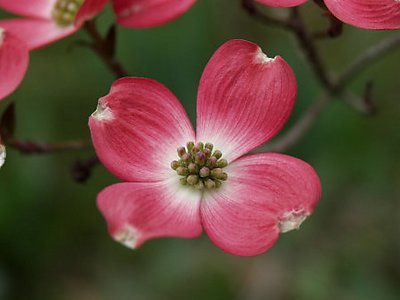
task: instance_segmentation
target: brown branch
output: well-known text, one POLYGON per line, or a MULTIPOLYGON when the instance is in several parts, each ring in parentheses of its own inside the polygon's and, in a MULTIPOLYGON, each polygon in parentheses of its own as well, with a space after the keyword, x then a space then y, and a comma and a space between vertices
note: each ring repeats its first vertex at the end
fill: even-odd
MULTIPOLYGON (((351 81, 362 71, 368 66, 383 55, 400 45, 400 35, 393 36, 372 47, 366 51, 353 62, 350 66, 336 81, 331 78, 320 56, 314 40, 315 36, 308 30, 297 8, 293 8, 291 16, 288 20, 276 20, 260 12, 255 4, 254 0, 242 0, 242 6, 251 16, 265 24, 283 28, 293 33, 312 68, 313 71, 326 92, 324 96, 314 102, 285 135, 281 137, 274 143, 268 147, 260 147, 272 151, 283 151, 292 146, 305 134, 329 103, 338 95, 344 92, 351 81)), ((376 108, 372 100, 372 82, 366 84, 365 92, 363 97, 357 97, 349 93, 345 94, 345 101, 358 111, 367 115, 371 115, 376 112, 376 108)), ((331 27, 326 34, 333 35, 340 34, 342 28, 335 20, 331 20, 331 27), (329 32, 329 30, 334 30, 334 32, 329 32)))
POLYGON ((396 34, 385 39, 376 45, 373 46, 360 55, 355 60, 342 74, 337 81, 335 85, 335 92, 337 93, 343 91, 349 84, 353 80, 365 69, 377 60, 394 49, 400 46, 400 34, 396 34))
POLYGON ((90 140, 85 141, 81 140, 52 143, 35 142, 30 140, 22 140, 15 138, 14 134, 16 125, 16 119, 15 104, 13 101, 5 110, 0 118, 0 143, 4 144, 8 147, 13 148, 18 151, 24 154, 41 154, 58 152, 72 150, 78 150, 89 147, 91 144, 90 140))
POLYGON ((293 8, 290 18, 287 22, 288 26, 287 28, 295 35, 297 41, 311 66, 311 67, 317 78, 328 94, 323 96, 315 102, 308 109, 288 132, 274 143, 273 144, 261 147, 262 150, 275 151, 283 151, 293 146, 311 127, 319 116, 331 101, 334 90, 334 84, 333 79, 329 76, 325 66, 316 47, 313 35, 308 30, 297 8, 293 8))
POLYGON ((7 146, 16 150, 24 154, 44 154, 60 152, 75 150, 80 150, 91 147, 91 141, 68 141, 56 143, 40 143, 27 140, 20 140, 12 138, 5 141, 7 146))
POLYGON ((311 33, 307 29, 303 20, 297 8, 292 8, 292 14, 290 20, 290 24, 292 32, 294 33, 301 48, 305 54, 307 59, 311 66, 317 78, 326 90, 330 92, 333 91, 333 80, 329 76, 327 71, 318 51, 311 33))
POLYGON ((375 115, 377 111, 377 108, 374 102, 373 97, 373 91, 374 85, 372 81, 368 81, 365 86, 364 91, 364 93, 362 97, 353 94, 349 92, 345 92, 345 101, 353 107, 363 114, 369 116, 375 115))
POLYGON ((263 151, 280 152, 290 148, 295 145, 312 126, 316 121, 318 117, 331 102, 331 95, 323 95, 311 105, 308 109, 284 135, 280 137, 274 142, 265 145, 260 147, 257 151, 263 151))
POLYGON ((96 54, 100 57, 105 64, 115 76, 117 78, 128 76, 128 72, 124 68, 120 62, 116 60, 114 53, 115 46, 115 28, 112 27, 111 30, 114 30, 109 36, 112 38, 103 38, 99 32, 96 25, 94 20, 85 22, 84 28, 93 40, 93 44, 91 44, 91 47, 96 54), (114 36, 111 35, 114 34, 114 36))
MULTIPOLYGON (((308 130, 331 101, 334 96, 344 91, 353 78, 367 66, 375 60, 387 53, 396 46, 400 46, 400 36, 395 36, 397 37, 388 39, 366 51, 364 55, 361 56, 362 59, 358 58, 340 78, 347 78, 345 81, 339 80, 339 84, 333 86, 333 91, 328 95, 323 96, 312 105, 297 121, 288 131, 286 134, 279 138, 273 143, 270 146, 262 147, 263 150, 274 151, 283 151, 293 146, 308 130), (366 65, 361 67, 362 61, 366 61, 366 65)), ((373 81, 366 82, 363 98, 347 92, 345 95, 345 101, 358 111, 366 115, 373 115, 376 113, 377 109, 373 101, 373 81)))
POLYGON ((315 32, 312 34, 314 39, 318 39, 335 38, 339 37, 342 34, 343 30, 343 22, 342 22, 336 18, 333 14, 328 11, 324 14, 328 19, 329 23, 329 27, 326 29, 321 31, 315 32))
MULTIPOLYGON (((279 137, 276 141, 261 147, 257 150, 262 151, 266 151, 279 152, 284 151, 294 146, 305 134, 312 126, 315 123, 319 116, 332 101, 333 95, 331 94, 325 94, 313 103, 308 109, 283 136, 279 137)), ((376 114, 377 109, 373 101, 372 95, 373 91, 373 83, 369 81, 366 85, 363 97, 356 96, 350 93, 346 94, 345 101, 360 112, 368 116, 376 114)))

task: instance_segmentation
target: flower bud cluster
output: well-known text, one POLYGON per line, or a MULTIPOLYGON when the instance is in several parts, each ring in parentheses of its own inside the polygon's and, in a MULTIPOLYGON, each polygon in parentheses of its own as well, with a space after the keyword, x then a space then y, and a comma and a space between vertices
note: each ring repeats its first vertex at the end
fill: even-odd
POLYGON ((222 153, 218 150, 214 150, 213 144, 199 142, 195 144, 194 142, 188 142, 186 147, 180 147, 176 150, 180 159, 172 161, 171 167, 180 177, 181 175, 180 181, 182 185, 188 185, 200 190, 217 188, 221 186, 222 182, 227 180, 228 176, 226 172, 223 170, 228 164, 227 160, 222 158, 222 153))
POLYGON ((55 4, 52 12, 52 16, 55 21, 59 26, 63 27, 68 26, 73 24, 77 13, 80 7, 83 3, 83 0, 57 0, 55 4))

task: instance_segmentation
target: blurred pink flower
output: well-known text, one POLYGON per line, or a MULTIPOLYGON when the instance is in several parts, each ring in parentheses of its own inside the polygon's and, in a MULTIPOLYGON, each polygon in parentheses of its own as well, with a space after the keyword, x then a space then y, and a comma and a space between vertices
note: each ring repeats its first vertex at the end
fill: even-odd
MULTIPOLYGON (((387 29, 400 29, 400 0, 324 0, 325 4, 331 12, 334 15, 343 22, 354 26, 366 29, 374 29, 378 30, 387 29)), ((257 2, 274 7, 287 7, 296 6, 304 3, 308 0, 256 0, 257 2)))
MULTIPOLYGON (((0 0, 0 7, 8 11, 26 17, 21 19, 8 19, 0 21, 0 26, 12 32, 22 40, 26 42, 30 50, 38 48, 53 42, 69 35, 77 31, 85 21, 95 16, 100 13, 109 0, 0 0)), ((117 18, 117 22, 123 26, 136 28, 149 27, 161 25, 177 17, 183 13, 192 6, 196 0, 113 0, 112 2, 117 18)))
POLYGON ((297 158, 275 153, 244 155, 276 135, 288 118, 294 105, 296 93, 296 81, 292 69, 281 57, 268 58, 257 45, 243 40, 234 40, 226 43, 219 48, 207 65, 201 79, 198 93, 196 134, 182 106, 173 94, 164 86, 156 81, 144 78, 122 78, 113 84, 109 94, 99 100, 98 107, 89 120, 92 138, 98 156, 111 173, 127 182, 111 185, 98 194, 97 204, 108 224, 109 232, 114 239, 131 248, 137 248, 146 240, 158 237, 172 237, 193 238, 199 236, 203 228, 214 243, 228 253, 244 256, 257 255, 269 249, 277 240, 280 233, 297 229, 305 218, 311 214, 320 197, 320 181, 312 167, 297 158))
MULTIPOLYGON (((26 54, 21 58, 26 49, 33 50, 47 45, 74 33, 80 28, 85 21, 94 17, 102 11, 109 0, 0 0, 0 7, 10 12, 23 16, 23 18, 0 20, 1 33, 12 34, 15 38, 10 36, 0 49, 0 100, 10 94, 22 80, 26 70, 28 58, 26 54), (21 42, 16 41, 16 37, 26 45, 24 47, 21 42), (11 54, 15 50, 15 57, 11 54)), ((135 28, 141 28, 161 25, 181 15, 194 4, 195 0, 113 0, 112 4, 116 13, 118 23, 123 26, 135 28)))
MULTIPOLYGON (((27 46, 17 38, 6 30, 0 27, 0 101, 15 90, 22 80, 28 67, 29 56, 27 46)), ((1 150, 0 152, 0 165, 2 160, 1 150)))
POLYGON ((82 0, 0 0, 0 7, 11 12, 24 16, 26 18, 10 19, 6 19, 0 20, 0 28, 5 38, 4 42, 0 44, 0 101, 14 91, 22 80, 26 71, 28 64, 28 50, 33 50, 44 46, 69 35, 77 31, 84 21, 98 14, 103 8, 108 0, 94 0, 86 1, 82 4, 82 0))
POLYGON ((30 50, 36 49, 44 46, 67 36, 75 32, 81 27, 85 20, 92 18, 102 10, 107 2, 107 0, 22 0, 15 1, 13 0, 0 0, 0 7, 10 12, 23 16, 24 18, 0 20, 0 26, 17 36, 21 40, 25 42, 30 50))

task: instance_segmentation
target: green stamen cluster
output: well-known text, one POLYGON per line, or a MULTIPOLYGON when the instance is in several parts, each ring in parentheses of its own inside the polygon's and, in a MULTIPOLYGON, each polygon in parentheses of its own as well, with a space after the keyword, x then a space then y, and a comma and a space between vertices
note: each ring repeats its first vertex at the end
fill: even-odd
POLYGON ((227 160, 222 158, 222 153, 218 150, 213 150, 214 146, 210 143, 205 144, 201 142, 195 144, 192 142, 188 142, 186 147, 180 147, 176 150, 180 159, 172 161, 171 167, 180 177, 181 175, 180 181, 182 185, 188 185, 200 190, 217 188, 221 186, 222 182, 227 180, 228 176, 223 170, 228 164, 227 160))
POLYGON ((59 26, 64 27, 73 24, 77 13, 84 0, 57 0, 54 7, 52 12, 52 16, 54 20, 59 26))

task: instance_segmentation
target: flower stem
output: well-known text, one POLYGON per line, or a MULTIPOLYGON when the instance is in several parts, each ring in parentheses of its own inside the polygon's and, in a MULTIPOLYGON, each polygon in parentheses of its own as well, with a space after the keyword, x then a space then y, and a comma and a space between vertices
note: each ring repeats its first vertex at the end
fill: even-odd
POLYGON ((91 38, 92 38, 93 44, 91 44, 91 49, 101 58, 104 63, 115 76, 117 78, 124 77, 128 75, 128 73, 119 61, 115 58, 114 51, 109 49, 115 49, 115 39, 113 38, 110 39, 102 37, 97 28, 95 21, 92 20, 85 23, 84 28, 91 38))
POLYGON ((318 51, 311 33, 308 30, 304 22, 298 9, 293 7, 291 16, 289 21, 291 30, 294 34, 298 42, 313 70, 317 78, 325 89, 330 92, 334 91, 333 90, 333 80, 329 76, 327 71, 318 51))

